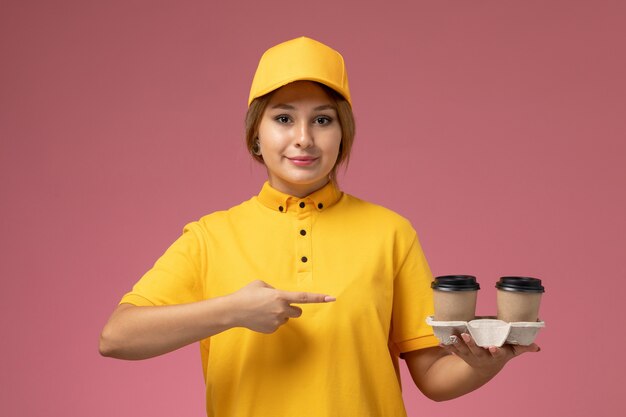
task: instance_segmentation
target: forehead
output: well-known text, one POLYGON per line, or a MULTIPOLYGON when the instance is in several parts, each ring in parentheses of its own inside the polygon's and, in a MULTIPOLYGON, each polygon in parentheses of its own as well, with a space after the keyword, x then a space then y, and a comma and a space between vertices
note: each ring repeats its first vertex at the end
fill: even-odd
POLYGON ((320 85, 315 82, 309 81, 296 81, 282 87, 275 91, 270 100, 269 105, 282 104, 300 102, 313 102, 319 104, 333 104, 332 100, 320 85))

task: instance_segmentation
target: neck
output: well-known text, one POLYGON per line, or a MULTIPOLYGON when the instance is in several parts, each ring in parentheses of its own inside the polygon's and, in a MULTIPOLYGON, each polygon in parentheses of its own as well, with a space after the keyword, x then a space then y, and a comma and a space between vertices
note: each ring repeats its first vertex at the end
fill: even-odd
POLYGON ((325 186, 330 182, 329 178, 326 178, 315 183, 307 184, 299 184, 287 183, 283 181, 275 179, 270 177, 268 181, 271 187, 281 192, 295 197, 302 198, 307 196, 317 191, 325 186))

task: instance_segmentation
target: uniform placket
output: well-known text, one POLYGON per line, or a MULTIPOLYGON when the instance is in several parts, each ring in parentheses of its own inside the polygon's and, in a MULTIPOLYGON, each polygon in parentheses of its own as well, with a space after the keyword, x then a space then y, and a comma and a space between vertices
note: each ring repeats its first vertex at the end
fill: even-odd
POLYGON ((299 200, 296 205, 296 231, 295 229, 297 243, 296 248, 297 257, 296 262, 297 279, 299 284, 310 282, 312 278, 312 266, 314 259, 312 259, 312 237, 311 228, 314 209, 311 201, 307 200, 299 200))

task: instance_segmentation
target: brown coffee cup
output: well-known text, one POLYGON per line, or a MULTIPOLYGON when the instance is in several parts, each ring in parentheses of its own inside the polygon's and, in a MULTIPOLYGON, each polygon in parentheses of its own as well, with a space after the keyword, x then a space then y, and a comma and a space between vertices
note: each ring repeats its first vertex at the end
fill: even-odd
POLYGON ((475 314, 477 298, 477 293, 480 288, 474 276, 466 275, 449 275, 436 277, 431 284, 433 291, 435 313, 434 318, 435 321, 469 321, 475 319, 475 314))
POLYGON ((506 276, 508 277, 501 277, 496 286, 497 290, 497 319, 509 322, 536 322, 538 319, 539 308, 542 295, 545 291, 540 279, 529 277, 506 276))

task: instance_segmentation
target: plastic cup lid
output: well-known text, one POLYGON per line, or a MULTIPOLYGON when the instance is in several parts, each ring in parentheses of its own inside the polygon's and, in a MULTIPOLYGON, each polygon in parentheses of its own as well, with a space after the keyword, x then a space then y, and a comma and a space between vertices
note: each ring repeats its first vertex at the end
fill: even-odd
POLYGON ((431 284, 431 288, 441 291, 473 291, 481 289, 477 282, 475 277, 470 275, 448 275, 446 276, 442 276, 436 277, 434 281, 431 284))
POLYGON ((508 277, 501 277, 499 281, 496 283, 495 287, 500 290, 516 292, 541 293, 545 292, 545 288, 541 285, 541 280, 536 278, 528 277, 506 276, 508 277))

